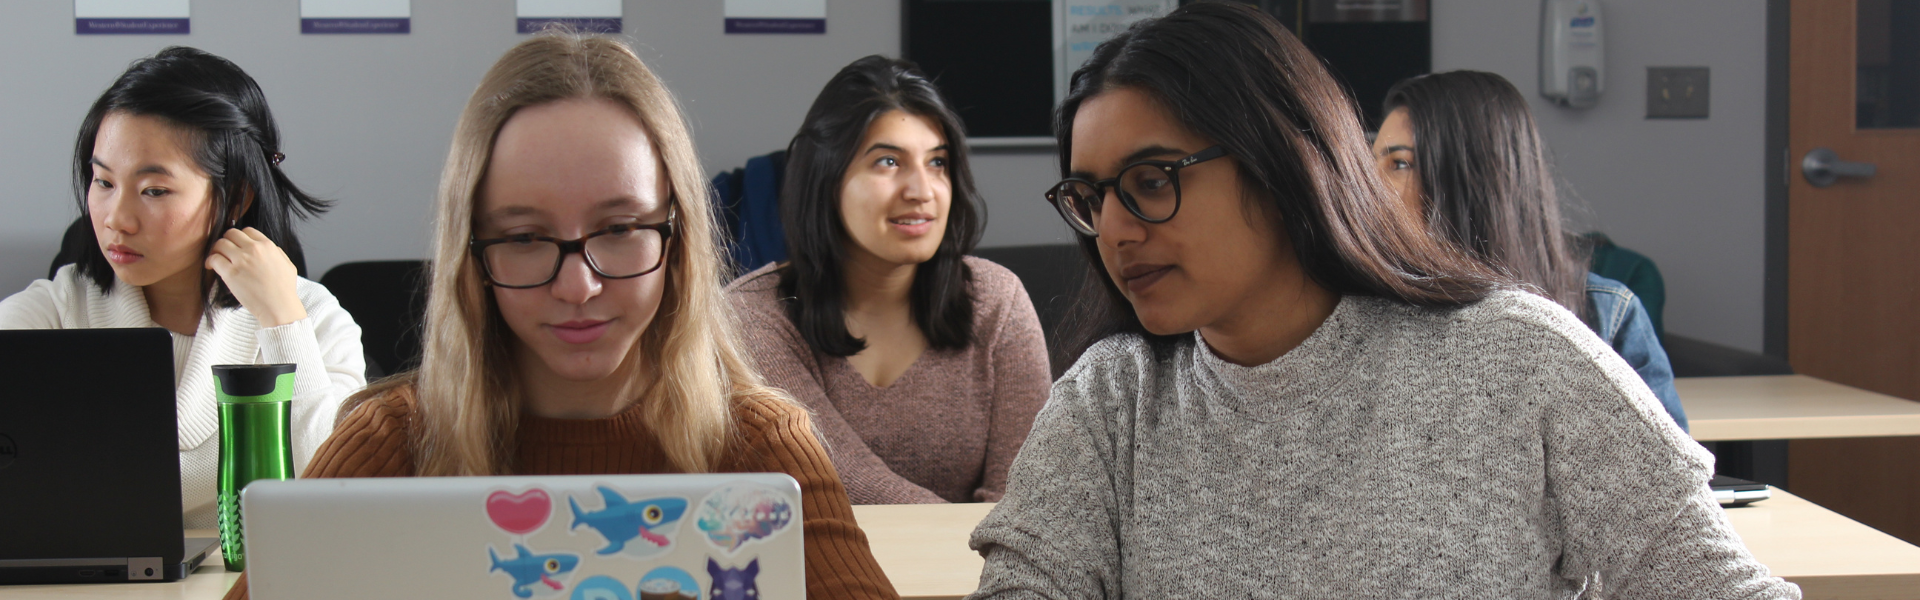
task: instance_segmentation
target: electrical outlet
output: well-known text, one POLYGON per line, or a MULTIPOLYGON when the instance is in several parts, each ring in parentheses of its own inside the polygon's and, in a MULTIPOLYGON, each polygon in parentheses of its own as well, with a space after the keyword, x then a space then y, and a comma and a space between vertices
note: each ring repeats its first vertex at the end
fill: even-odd
POLYGON ((1646 119, 1691 118, 1709 118, 1709 67, 1648 67, 1646 119))

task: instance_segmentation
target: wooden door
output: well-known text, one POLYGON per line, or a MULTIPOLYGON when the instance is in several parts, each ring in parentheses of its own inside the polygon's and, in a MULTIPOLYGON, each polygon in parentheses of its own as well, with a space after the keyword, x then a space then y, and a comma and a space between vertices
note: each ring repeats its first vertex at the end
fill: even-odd
MULTIPOLYGON (((1794 0, 1790 6, 1789 123, 1788 359, 1800 373, 1909 399, 1920 399, 1920 125, 1908 117, 1905 103, 1920 93, 1920 45, 1920 0, 1794 0), (1826 187, 1815 187, 1802 172, 1802 159, 1817 148, 1828 148, 1842 160, 1876 164, 1876 174, 1866 178, 1841 178, 1826 187)), ((1913 543, 1920 543, 1920 438, 1872 438, 1866 439, 1793 441, 1789 455, 1789 484, 1795 494, 1913 543)))

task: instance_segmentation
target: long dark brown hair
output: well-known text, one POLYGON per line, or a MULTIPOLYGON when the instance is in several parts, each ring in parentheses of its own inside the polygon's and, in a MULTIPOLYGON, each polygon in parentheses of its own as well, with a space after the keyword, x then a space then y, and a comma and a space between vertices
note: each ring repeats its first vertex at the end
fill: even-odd
POLYGON ((787 301, 787 315, 810 346, 831 356, 851 356, 865 350, 865 341, 850 334, 844 313, 846 244, 854 243, 845 231, 841 211, 842 180, 873 120, 896 109, 937 122, 947 145, 948 174, 952 195, 943 239, 932 258, 917 267, 909 293, 911 316, 933 349, 960 349, 972 344, 974 306, 969 283, 973 277, 962 259, 975 248, 984 230, 984 217, 971 175, 964 126, 933 85, 911 62, 874 55, 855 60, 828 81, 810 108, 801 127, 790 143, 780 204, 790 263, 780 273, 779 292, 787 301))
MULTIPOLYGON (((1087 99, 1114 88, 1133 88, 1157 98, 1185 128, 1220 145, 1238 164, 1247 200, 1275 231, 1285 231, 1304 273, 1335 294, 1383 297, 1422 307, 1455 307, 1478 301, 1502 283, 1490 271, 1426 235, 1419 223, 1396 208, 1398 200, 1375 171, 1357 107, 1318 59, 1276 20, 1251 6, 1197 1, 1158 19, 1143 21, 1098 46, 1090 60, 1072 75, 1071 92, 1057 110, 1054 126, 1062 175, 1069 171, 1073 124, 1079 106, 1087 99)), ((1054 359, 1056 367, 1069 363, 1094 342, 1117 333, 1138 333, 1163 349, 1185 336, 1155 336, 1143 328, 1133 308, 1103 270, 1094 238, 1079 239, 1091 269, 1068 334, 1054 359)))
POLYGON ((1414 161, 1430 229, 1474 258, 1589 320, 1584 253, 1563 231, 1560 203, 1544 148, 1524 96, 1507 79, 1492 73, 1462 70, 1414 77, 1397 83, 1387 94, 1382 115, 1405 107, 1414 137, 1414 161))

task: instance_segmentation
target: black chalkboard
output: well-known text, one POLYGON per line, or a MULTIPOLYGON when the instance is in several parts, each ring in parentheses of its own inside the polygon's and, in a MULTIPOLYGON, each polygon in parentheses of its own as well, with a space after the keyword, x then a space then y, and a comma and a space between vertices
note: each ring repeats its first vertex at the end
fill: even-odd
MULTIPOLYGON (((1237 0, 1254 6, 1275 17, 1321 58, 1359 106, 1364 121, 1370 127, 1377 127, 1382 117, 1380 109, 1389 88, 1400 80, 1431 72, 1431 2, 1427 0, 1377 0, 1351 3, 1338 0, 1237 0), (1406 19, 1353 19, 1339 16, 1337 7, 1353 5, 1388 7, 1415 6, 1418 17, 1406 19)), ((1181 0, 1183 4, 1210 0, 1181 0)))
POLYGON ((969 137, 1007 137, 1050 136, 1053 93, 1052 5, 1050 0, 903 0, 903 55, 934 79, 944 96, 966 123, 969 137))
MULTIPOLYGON (((1011 137, 1050 136, 1053 91, 1052 0, 903 0, 903 55, 935 80, 944 95, 966 123, 970 137, 1011 137)), ((1328 6, 1339 4, 1334 0, 1241 0, 1275 16, 1323 60, 1353 96, 1368 125, 1376 126, 1380 119, 1379 108, 1389 86, 1402 79, 1431 71, 1431 32, 1427 0, 1387 0, 1373 4, 1418 3, 1421 15, 1416 21, 1340 22, 1327 18, 1328 6)))

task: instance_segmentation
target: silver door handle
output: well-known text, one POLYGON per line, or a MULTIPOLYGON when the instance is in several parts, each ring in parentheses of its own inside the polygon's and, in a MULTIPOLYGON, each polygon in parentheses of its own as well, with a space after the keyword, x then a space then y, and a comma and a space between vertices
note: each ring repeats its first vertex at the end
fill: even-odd
POLYGON ((1810 184, 1817 188, 1829 187, 1840 177, 1871 178, 1877 171, 1875 164, 1840 160, 1837 154, 1830 149, 1822 147, 1812 150, 1803 158, 1802 165, 1803 174, 1810 184))

